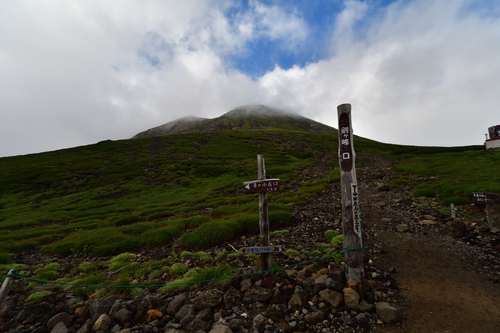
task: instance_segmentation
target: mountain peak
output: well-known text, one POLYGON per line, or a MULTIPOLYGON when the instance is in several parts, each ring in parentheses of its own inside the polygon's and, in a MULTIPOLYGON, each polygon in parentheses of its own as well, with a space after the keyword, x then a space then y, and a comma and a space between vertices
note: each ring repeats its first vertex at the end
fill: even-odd
POLYGON ((206 132, 212 132, 228 130, 248 130, 257 129, 276 128, 292 130, 313 130, 317 131, 332 130, 331 127, 293 113, 263 105, 256 104, 254 105, 246 105, 237 107, 222 115, 216 118, 210 119, 189 116, 181 118, 147 130, 136 135, 135 137, 143 137, 160 136, 172 134, 206 132))

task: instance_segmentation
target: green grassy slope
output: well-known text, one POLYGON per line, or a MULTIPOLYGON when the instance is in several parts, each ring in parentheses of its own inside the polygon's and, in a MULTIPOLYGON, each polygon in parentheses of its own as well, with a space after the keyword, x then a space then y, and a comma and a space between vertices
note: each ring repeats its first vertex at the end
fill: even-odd
MULTIPOLYGON (((93 145, 39 154, 0 159, 0 260, 7 261, 8 255, 33 250, 59 254, 77 254, 108 255, 145 247, 153 247, 172 243, 185 248, 205 247, 230 240, 239 235, 257 231, 257 196, 243 193, 242 182, 256 178, 256 153, 263 153, 266 158, 268 177, 281 177, 284 186, 281 192, 271 195, 271 223, 274 227, 290 223, 293 206, 339 179, 336 160, 336 131, 312 131, 275 128, 172 135, 161 137, 105 142, 93 145), (318 177, 304 181, 297 177, 304 169, 325 159, 330 162, 329 171, 318 177)), ((396 160, 400 183, 415 185, 417 195, 437 196, 445 202, 465 202, 472 191, 500 191, 500 152, 486 152, 474 147, 450 148, 424 148, 387 145, 357 137, 355 144, 361 166, 371 162, 367 157, 378 155, 396 160)))
POLYGON ((291 186, 298 172, 327 153, 334 153, 336 149, 335 134, 311 134, 304 131, 269 130, 224 132, 208 134, 187 134, 153 138, 105 142, 94 145, 40 154, 0 159, 0 252, 16 253, 24 250, 39 249, 51 253, 67 254, 71 253, 105 255, 146 246, 156 246, 176 240, 180 246, 193 247, 211 245, 257 229, 257 197, 242 192, 242 182, 256 177, 256 153, 263 153, 266 158, 268 176, 280 177, 285 185, 283 191, 272 195, 271 218, 275 225, 289 222, 291 218, 291 206, 324 186, 328 179, 322 178, 301 185, 298 190, 291 186))

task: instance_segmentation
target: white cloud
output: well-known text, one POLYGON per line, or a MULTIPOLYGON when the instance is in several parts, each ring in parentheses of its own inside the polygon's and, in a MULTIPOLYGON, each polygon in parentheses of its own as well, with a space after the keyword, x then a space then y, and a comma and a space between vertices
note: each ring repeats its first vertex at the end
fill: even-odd
POLYGON ((365 3, 349 1, 340 16, 339 27, 334 36, 334 49, 331 58, 300 68, 283 69, 278 68, 262 77, 259 83, 274 95, 272 101, 277 104, 293 108, 331 124, 336 125, 335 105, 346 102, 352 103, 355 130, 362 135, 380 140, 398 143, 433 145, 480 144, 487 126, 500 122, 500 113, 498 107, 500 100, 500 17, 485 17, 470 9, 470 1, 429 1, 399 2, 392 5, 356 37, 355 24, 365 15, 370 15, 365 3))
POLYGON ((353 104, 355 130, 362 135, 386 141, 416 144, 462 144, 479 143, 488 125, 500 122, 498 115, 500 64, 500 23, 498 15, 468 9, 469 1, 400 1, 375 14, 367 2, 348 1, 336 24, 331 42, 332 53, 329 57, 303 67, 295 66, 286 70, 278 67, 255 80, 226 65, 225 58, 245 51, 247 43, 257 38, 266 38, 283 47, 299 48, 311 33, 300 13, 290 9, 252 1, 247 11, 228 17, 226 13, 234 3, 229 1, 132 1, 91 0, 79 1, 51 0, 40 2, 18 0, 0 2, 0 155, 33 152, 90 143, 109 138, 126 138, 141 130, 184 115, 214 116, 240 104, 265 103, 293 109, 335 126, 337 104, 348 102, 353 104))

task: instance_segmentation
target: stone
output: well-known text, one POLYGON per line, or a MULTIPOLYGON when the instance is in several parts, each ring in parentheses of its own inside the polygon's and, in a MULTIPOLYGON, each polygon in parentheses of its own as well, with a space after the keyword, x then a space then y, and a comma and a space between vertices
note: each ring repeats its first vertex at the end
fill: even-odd
POLYGON ((252 324, 253 322, 253 327, 257 329, 264 327, 267 321, 266 317, 265 317, 261 314, 257 314, 253 319, 252 324))
POLYGON ((121 308, 120 310, 116 311, 113 315, 113 316, 116 320, 122 324, 124 324, 130 322, 132 318, 132 312, 125 308, 121 308))
POLYGON ((232 287, 230 287, 225 293, 223 299, 224 305, 228 308, 230 308, 237 304, 238 304, 241 299, 241 294, 236 288, 232 287))
POLYGON ((68 329, 64 323, 64 322, 61 321, 54 325, 54 326, 50 332, 53 333, 68 333, 68 329))
POLYGON ((408 224, 403 223, 396 225, 396 230, 401 233, 404 233, 409 231, 409 227, 408 224))
POLYGON ((111 331, 112 333, 116 333, 120 331, 121 331, 121 326, 119 324, 115 324, 112 328, 111 331))
POLYGON ((434 225, 438 223, 438 222, 434 220, 424 219, 425 220, 421 220, 419 223, 419 224, 424 225, 434 225))
POLYGON ((114 301, 112 298, 102 299, 88 301, 90 314, 93 320, 94 320, 103 314, 108 313, 114 303, 114 301))
POLYGON ((83 320, 85 320, 88 318, 89 314, 89 308, 86 306, 79 306, 75 308, 74 313, 76 316, 83 320))
POLYGON ((77 333, 90 333, 92 328, 92 323, 91 319, 89 319, 78 329, 77 333))
POLYGON ((324 313, 321 311, 315 311, 305 315, 304 320, 309 323, 317 323, 323 320, 324 318, 324 313))
POLYGON ((259 301, 260 302, 267 302, 273 295, 273 291, 262 287, 254 287, 250 289, 245 293, 245 300, 251 302, 259 301))
POLYGON ((219 323, 216 323, 212 328, 209 333, 231 333, 233 332, 231 328, 223 324, 219 323))
POLYGON ((183 294, 176 295, 173 299, 168 305, 167 309, 167 313, 171 315, 175 315, 179 309, 185 302, 187 298, 187 294, 185 293, 181 293, 183 294))
POLYGON ((47 325, 48 330, 52 330, 59 322, 64 322, 65 326, 69 326, 71 324, 72 320, 72 316, 68 313, 64 312, 60 312, 53 316, 48 320, 47 325))
POLYGON ((195 331, 198 330, 204 331, 208 331, 212 325, 213 316, 213 312, 211 308, 206 308, 197 313, 190 326, 191 330, 195 331))
POLYGON ((377 302, 375 305, 377 315, 381 321, 382 320, 385 323, 391 323, 399 321, 401 318, 401 314, 398 308, 397 308, 386 302, 377 302))
POLYGON ((295 309, 302 308, 303 304, 302 298, 300 294, 301 293, 295 292, 290 299, 288 303, 289 308, 291 309, 295 309))
POLYGON ((356 323, 357 322, 359 327, 365 330, 366 330, 369 328, 370 324, 370 318, 368 314, 364 313, 360 313, 355 316, 356 323))
POLYGON ((167 328, 164 333, 185 333, 185 331, 180 329, 174 328, 167 328))
POLYGON ((244 292, 248 290, 252 287, 252 280, 250 279, 245 279, 241 281, 240 285, 240 289, 243 293, 244 292))
POLYGON ((217 306, 222 302, 223 296, 223 292, 217 289, 209 289, 200 292, 193 298, 192 303, 199 309, 210 307, 212 308, 217 306))
POLYGON ((185 304, 187 305, 182 306, 179 311, 175 314, 175 318, 179 321, 182 326, 184 326, 190 322, 194 317, 195 313, 195 308, 194 306, 190 304, 185 304))
POLYGON ((328 303, 332 306, 336 308, 340 306, 342 304, 343 300, 344 297, 342 293, 328 289, 325 289, 319 292, 319 294, 320 298, 324 301, 328 303))
POLYGON ((111 318, 106 314, 101 314, 95 322, 93 326, 93 329, 96 331, 105 331, 109 330, 110 326, 111 326, 112 322, 111 318))
POLYGON ((362 312, 370 312, 374 309, 374 305, 369 303, 364 300, 362 300, 358 305, 357 309, 362 312))
POLYGON ((160 310, 156 309, 149 309, 147 312, 147 320, 150 321, 151 321, 162 318, 163 317, 163 313, 160 310))
POLYGON ((351 308, 355 308, 359 305, 360 297, 357 291, 353 289, 348 287, 343 289, 344 298, 344 302, 347 307, 351 308))

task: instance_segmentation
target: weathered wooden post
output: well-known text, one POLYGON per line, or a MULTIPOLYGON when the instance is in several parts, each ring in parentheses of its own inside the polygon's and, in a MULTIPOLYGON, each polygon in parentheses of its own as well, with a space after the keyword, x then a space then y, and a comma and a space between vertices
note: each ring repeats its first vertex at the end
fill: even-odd
POLYGON ((257 180, 246 182, 244 184, 246 190, 251 193, 259 193, 259 232, 260 230, 259 246, 246 248, 244 249, 246 253, 260 254, 260 261, 259 265, 261 270, 268 271, 271 267, 271 253, 275 250, 274 247, 270 246, 270 232, 268 214, 268 209, 267 192, 276 192, 279 188, 279 179, 275 178, 271 179, 267 179, 266 176, 265 161, 263 155, 257 155, 258 173, 257 180))
POLYGON ((339 160, 341 175, 342 224, 344 237, 344 242, 343 246, 346 265, 346 273, 349 286, 361 289, 364 275, 364 255, 362 225, 359 204, 358 189, 356 177, 355 162, 355 153, 353 145, 353 135, 351 119, 351 104, 342 104, 337 107, 339 124, 338 127, 338 147, 339 160))
POLYGON ((8 273, 0 288, 0 304, 6 296, 7 296, 9 288, 9 284, 14 271, 12 268, 8 273))

